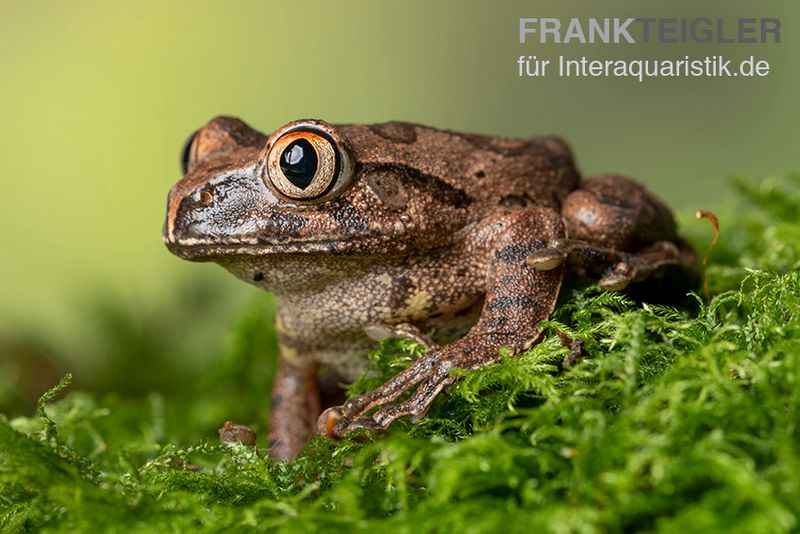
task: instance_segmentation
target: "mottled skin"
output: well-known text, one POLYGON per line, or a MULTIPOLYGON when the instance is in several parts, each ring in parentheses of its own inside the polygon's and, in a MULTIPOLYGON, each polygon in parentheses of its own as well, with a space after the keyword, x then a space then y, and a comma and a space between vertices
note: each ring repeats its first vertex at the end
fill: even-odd
POLYGON ((359 428, 382 429, 401 416, 421 417, 439 392, 454 381, 451 368, 475 369, 497 361, 500 346, 517 353, 537 342, 541 332, 537 325, 553 311, 565 271, 596 276, 602 287, 617 290, 668 264, 693 269, 694 252, 678 237, 670 210, 635 181, 612 174, 581 181, 566 143, 554 138, 511 139, 454 133, 406 123, 332 126, 321 121, 295 121, 267 138, 237 119, 220 116, 199 130, 188 148, 186 176, 170 190, 164 240, 172 252, 188 260, 217 262, 243 280, 277 294, 277 325, 281 354, 270 419, 271 455, 283 459, 293 458, 315 430, 335 439, 359 428), (431 349, 412 366, 372 392, 321 412, 329 387, 320 386, 320 365, 347 381, 355 378, 366 366, 365 353, 384 336, 410 337, 431 349), (286 156, 286 133, 307 131, 324 136, 337 154, 326 175, 313 177, 329 192, 318 198, 292 198, 276 184, 282 169, 270 163, 286 156), (412 392, 408 400, 397 401, 406 392, 412 392), (422 333, 437 332, 435 341, 422 333))

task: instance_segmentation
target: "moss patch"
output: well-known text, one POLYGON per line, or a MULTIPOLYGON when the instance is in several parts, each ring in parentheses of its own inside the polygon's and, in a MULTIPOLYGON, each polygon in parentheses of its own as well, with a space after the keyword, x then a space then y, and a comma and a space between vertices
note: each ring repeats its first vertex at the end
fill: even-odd
MULTIPOLYGON (((262 327, 271 305, 259 296, 241 316, 218 367, 203 380, 185 384, 170 394, 131 399, 69 391, 65 381, 43 397, 35 416, 0 420, 0 530, 130 531, 283 529, 296 532, 391 529, 401 532, 530 530, 581 532, 620 530, 779 532, 800 529, 800 274, 800 206, 797 177, 739 184, 743 207, 720 212, 722 239, 710 262, 709 280, 715 296, 708 305, 695 296, 689 306, 676 308, 640 303, 590 287, 572 290, 547 325, 548 337, 524 355, 470 374, 438 399, 427 418, 417 424, 401 421, 382 437, 359 436, 335 443, 315 438, 297 461, 283 465, 264 458, 264 451, 217 444, 214 431, 226 418, 254 425, 264 443, 265 389, 274 371, 274 360, 262 356, 275 348, 272 333, 262 327), (566 352, 555 333, 557 329, 583 341, 590 356, 565 369, 560 366, 566 352)), ((407 365, 421 348, 405 341, 386 341, 371 355, 373 375, 359 380, 352 391, 367 389, 407 365)), ((695 242, 702 251, 711 229, 694 222, 695 242)))

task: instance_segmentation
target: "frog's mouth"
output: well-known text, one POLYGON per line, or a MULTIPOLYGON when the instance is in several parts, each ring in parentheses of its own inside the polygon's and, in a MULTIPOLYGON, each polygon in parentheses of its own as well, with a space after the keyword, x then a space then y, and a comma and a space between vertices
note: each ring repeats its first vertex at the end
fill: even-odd
MULTIPOLYGON (((251 243, 217 244, 191 239, 176 241, 170 240, 165 237, 164 241, 169 251, 185 260, 201 262, 214 261, 235 256, 255 256, 309 254, 338 254, 357 255, 361 252, 373 255, 381 240, 373 237, 342 240, 325 240, 271 243, 251 243)), ((404 247, 396 242, 392 250, 401 252, 404 247)))

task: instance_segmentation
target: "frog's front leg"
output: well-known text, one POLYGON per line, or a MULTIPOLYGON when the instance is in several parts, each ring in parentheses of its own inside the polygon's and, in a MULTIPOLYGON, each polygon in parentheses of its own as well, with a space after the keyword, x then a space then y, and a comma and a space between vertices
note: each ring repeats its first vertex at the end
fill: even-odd
POLYGON ((269 422, 270 457, 285 461, 294 459, 312 435, 316 419, 321 410, 319 389, 317 380, 318 366, 310 361, 290 361, 284 356, 285 347, 281 347, 282 351, 274 381, 269 422))
POLYGON ((545 271, 534 269, 525 262, 526 258, 549 242, 564 236, 564 226, 558 214, 551 210, 534 207, 502 216, 494 222, 496 231, 489 246, 492 252, 487 271, 486 296, 480 318, 463 339, 430 351, 401 373, 370 393, 348 400, 344 405, 328 409, 319 417, 318 430, 331 438, 341 437, 356 429, 384 429, 397 419, 405 416, 422 417, 439 392, 457 379, 450 372, 453 368, 476 369, 497 361, 500 347, 506 347, 516 354, 537 342, 541 332, 538 324, 549 316, 555 306, 562 279, 562 269, 558 267, 545 271), (408 399, 397 402, 402 395, 416 387, 408 399))

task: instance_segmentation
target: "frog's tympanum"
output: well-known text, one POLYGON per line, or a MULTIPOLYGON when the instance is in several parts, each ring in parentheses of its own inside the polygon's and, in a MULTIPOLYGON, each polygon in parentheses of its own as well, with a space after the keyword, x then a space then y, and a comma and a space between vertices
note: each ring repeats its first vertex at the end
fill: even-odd
POLYGON ((334 439, 357 429, 383 429, 402 416, 421 417, 438 394, 456 379, 451 369, 476 369, 498 361, 501 346, 517 354, 539 341, 542 331, 538 325, 552 313, 565 274, 594 277, 603 289, 620 290, 670 266, 691 271, 696 260, 693 251, 678 235, 670 210, 638 182, 612 173, 581 180, 566 143, 556 138, 513 139, 451 132, 400 122, 370 125, 332 125, 320 120, 301 120, 287 124, 268 137, 235 118, 218 117, 192 136, 184 151, 184 177, 170 191, 163 237, 170 251, 187 260, 216 262, 243 280, 277 295, 276 325, 281 355, 273 392, 270 425, 271 455, 283 459, 293 458, 315 430, 334 439), (365 355, 378 339, 389 336, 413 338, 429 348, 425 356, 372 392, 330 406, 325 384, 352 381, 366 367, 365 355))

